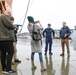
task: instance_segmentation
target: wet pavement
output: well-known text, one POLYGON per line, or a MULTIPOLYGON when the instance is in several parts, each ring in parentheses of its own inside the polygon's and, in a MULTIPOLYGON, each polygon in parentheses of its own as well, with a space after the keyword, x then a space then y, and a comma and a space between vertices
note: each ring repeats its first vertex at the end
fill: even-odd
MULTIPOLYGON (((47 56, 44 55, 44 51, 45 43, 43 43, 42 51, 43 53, 44 66, 47 68, 47 71, 43 72, 41 72, 39 60, 38 54, 35 54, 35 58, 34 61, 35 59, 35 64, 37 67, 37 69, 33 71, 31 69, 31 62, 30 58, 31 50, 30 42, 26 40, 21 40, 23 41, 20 40, 17 45, 18 53, 18 57, 21 61, 21 63, 16 63, 11 67, 15 70, 17 70, 17 73, 13 75, 76 75, 76 51, 72 49, 74 48, 73 47, 71 43, 70 46, 70 53, 71 51, 70 57, 67 57, 67 53, 66 52, 68 51, 65 50, 65 56, 63 57, 60 56, 61 52, 61 48, 60 41, 58 40, 54 40, 53 46, 52 50, 53 54, 51 57, 48 52, 47 56)), ((0 66, 0 75, 5 75, 7 74, 2 74, 1 71, 1 63, 0 66)))

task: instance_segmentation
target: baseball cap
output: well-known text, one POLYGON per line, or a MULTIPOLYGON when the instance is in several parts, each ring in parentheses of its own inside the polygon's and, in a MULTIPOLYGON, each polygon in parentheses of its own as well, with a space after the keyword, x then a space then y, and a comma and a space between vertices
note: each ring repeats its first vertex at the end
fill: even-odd
POLYGON ((50 22, 48 25, 49 26, 51 26, 50 22))

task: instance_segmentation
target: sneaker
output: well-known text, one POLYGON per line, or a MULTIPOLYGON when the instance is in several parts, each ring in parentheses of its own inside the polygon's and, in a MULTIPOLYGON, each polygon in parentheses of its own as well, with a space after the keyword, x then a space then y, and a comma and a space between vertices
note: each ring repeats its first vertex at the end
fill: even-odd
POLYGON ((11 65, 14 65, 14 62, 12 62, 11 65))
POLYGON ((60 56, 64 56, 64 54, 60 54, 60 56))
POLYGON ((38 67, 34 66, 31 66, 33 67, 30 69, 34 70, 38 67))
POLYGON ((9 70, 11 71, 5 71, 5 74, 15 74, 17 72, 13 70, 9 70))
POLYGON ((47 53, 46 51, 44 55, 47 55, 47 53))
POLYGON ((47 69, 43 67, 42 69, 41 67, 41 72, 48 70, 47 69))
POLYGON ((53 55, 53 53, 51 52, 48 53, 51 55, 53 55))
POLYGON ((17 59, 13 62, 17 62, 21 63, 22 62, 18 59, 17 59))
POLYGON ((70 55, 68 53, 68 57, 70 57, 70 55))
POLYGON ((2 73, 6 73, 6 72, 5 68, 3 71, 2 69, 2 73))

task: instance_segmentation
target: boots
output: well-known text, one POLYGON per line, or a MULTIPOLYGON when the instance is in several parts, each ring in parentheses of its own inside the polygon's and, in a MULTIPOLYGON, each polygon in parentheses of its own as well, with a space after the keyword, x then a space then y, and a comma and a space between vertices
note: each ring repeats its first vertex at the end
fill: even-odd
POLYGON ((41 72, 46 71, 46 68, 44 68, 43 63, 44 62, 40 62, 41 66, 41 72))
MULTIPOLYGON (((40 62, 41 66, 41 72, 46 71, 46 68, 44 68, 43 63, 44 62, 40 62)), ((30 69, 35 70, 37 68, 34 63, 34 61, 31 61, 32 65, 32 68, 30 69)))
POLYGON ((32 65, 32 68, 30 69, 35 70, 37 68, 34 64, 34 61, 31 61, 32 65))

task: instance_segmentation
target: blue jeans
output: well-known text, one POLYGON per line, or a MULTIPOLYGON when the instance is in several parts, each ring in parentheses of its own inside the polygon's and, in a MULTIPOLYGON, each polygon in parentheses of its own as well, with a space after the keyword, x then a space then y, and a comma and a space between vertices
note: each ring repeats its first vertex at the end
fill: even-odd
MULTIPOLYGON (((43 62, 42 53, 41 51, 40 53, 37 54, 39 54, 39 58, 40 62, 43 62)), ((31 55, 31 60, 34 61, 34 54, 36 53, 32 52, 31 55)))

